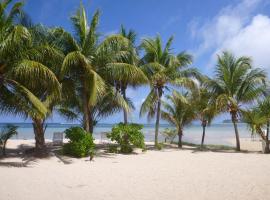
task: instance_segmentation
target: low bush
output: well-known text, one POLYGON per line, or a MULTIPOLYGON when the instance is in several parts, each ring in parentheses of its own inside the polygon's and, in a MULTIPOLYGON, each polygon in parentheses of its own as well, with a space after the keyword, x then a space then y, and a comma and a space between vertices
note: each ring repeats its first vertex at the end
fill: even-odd
POLYGON ((80 158, 83 157, 90 156, 88 155, 93 156, 94 152, 94 148, 95 146, 92 135, 90 134, 80 127, 74 127, 67 129, 65 132, 65 137, 70 140, 67 144, 64 144, 63 148, 63 152, 64 154, 80 158))
POLYGON ((120 152, 123 153, 131 153, 133 150, 133 146, 140 148, 144 150, 145 149, 144 138, 143 132, 141 131, 143 127, 142 125, 136 124, 129 124, 119 123, 112 128, 112 132, 107 135, 108 138, 112 141, 116 142, 120 147, 120 152))

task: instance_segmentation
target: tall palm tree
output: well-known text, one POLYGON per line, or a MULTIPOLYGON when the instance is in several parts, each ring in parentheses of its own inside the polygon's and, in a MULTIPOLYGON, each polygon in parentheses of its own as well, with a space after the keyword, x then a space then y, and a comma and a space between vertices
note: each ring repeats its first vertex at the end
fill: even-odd
MULTIPOLYGON (((127 46, 126 42, 118 48, 111 48, 116 52, 109 55, 115 55, 111 62, 106 65, 109 72, 110 79, 108 80, 116 89, 123 97, 127 103, 129 99, 126 95, 126 91, 129 86, 135 87, 144 84, 148 82, 147 78, 143 72, 139 67, 139 58, 137 50, 135 43, 136 39, 136 33, 132 30, 127 32, 125 28, 121 25, 120 37, 123 37, 123 40, 127 40, 127 46), (121 56, 118 55, 121 54, 121 56)), ((128 122, 128 114, 126 109, 123 109, 124 119, 124 123, 127 124, 128 122)))
POLYGON ((158 35, 156 38, 152 39, 153 38, 144 39, 141 46, 145 53, 141 61, 141 68, 144 72, 148 78, 150 83, 150 92, 141 107, 140 116, 148 112, 148 119, 153 118, 156 114, 155 135, 155 145, 158 145, 158 138, 160 117, 161 105, 161 100, 165 89, 169 89, 168 85, 174 85, 188 87, 194 87, 195 85, 194 81, 188 77, 190 77, 198 74, 197 71, 191 68, 187 68, 188 65, 192 63, 192 56, 184 52, 177 55, 174 55, 171 48, 173 37, 169 39, 163 49, 161 39, 158 35))
MULTIPOLYGON (((74 91, 76 92, 72 93, 81 98, 76 98, 81 102, 79 102, 83 109, 83 113, 84 129, 88 132, 92 132, 90 127, 93 123, 93 119, 91 119, 91 109, 97 102, 98 96, 103 94, 105 91, 105 84, 103 80, 97 72, 96 64, 94 63, 97 51, 98 41, 97 27, 99 19, 99 11, 95 12, 90 24, 89 25, 87 19, 85 10, 82 4, 75 14, 71 18, 75 33, 74 37, 66 31, 59 29, 57 30, 57 34, 61 36, 62 40, 62 44, 65 49, 66 54, 61 70, 61 77, 63 84, 64 94, 66 90, 67 92, 66 94, 70 94, 69 90, 73 87, 74 91)), ((66 99, 74 97, 72 96, 68 96, 66 95, 66 99)))
POLYGON ((168 95, 167 98, 169 101, 169 103, 163 101, 163 105, 164 109, 161 113, 161 117, 168 122, 176 127, 178 134, 178 139, 179 137, 178 143, 178 147, 182 149, 182 144, 183 128, 187 125, 191 123, 196 117, 196 113, 194 107, 191 103, 192 99, 192 97, 187 93, 183 95, 176 91, 173 91, 172 96, 168 95))
MULTIPOLYGON (((255 133, 261 136, 261 139, 265 142, 265 146, 263 150, 264 153, 270 153, 269 144, 269 140, 268 136, 264 134, 263 130, 266 126, 269 120, 264 114, 262 110, 257 107, 254 108, 246 111, 242 111, 242 114, 244 122, 247 123, 253 134, 255 133)), ((269 110, 269 107, 268 108, 269 110)))
POLYGON ((218 62, 216 67, 215 76, 213 80, 209 81, 209 85, 212 89, 212 93, 216 95, 216 101, 218 109, 222 111, 226 111, 230 113, 232 122, 234 126, 235 133, 236 139, 236 150, 240 152, 240 145, 239 134, 237 124, 240 109, 242 104, 249 103, 261 95, 265 88, 263 84, 266 78, 266 74, 263 70, 259 69, 252 69, 251 64, 251 59, 248 57, 242 57, 236 58, 232 53, 228 52, 223 52, 222 55, 218 56, 218 62))

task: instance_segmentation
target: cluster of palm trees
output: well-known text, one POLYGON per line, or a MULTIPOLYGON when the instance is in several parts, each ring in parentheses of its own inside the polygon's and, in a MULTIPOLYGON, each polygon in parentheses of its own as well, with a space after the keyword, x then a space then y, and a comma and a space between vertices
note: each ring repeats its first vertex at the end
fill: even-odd
POLYGON ((235 131, 238 151, 240 146, 237 122, 240 117, 246 120, 253 130, 265 137, 261 132, 266 125, 269 131, 270 113, 265 111, 270 110, 270 101, 267 97, 267 85, 265 72, 259 69, 252 69, 250 58, 244 57, 236 58, 230 52, 225 52, 218 57, 215 75, 212 79, 199 73, 195 68, 189 67, 192 63, 192 56, 184 52, 176 54, 172 51, 173 36, 164 45, 160 36, 143 39, 140 45, 137 45, 136 34, 133 30, 128 31, 122 26, 118 34, 110 35, 101 39, 97 29, 99 21, 100 12, 96 11, 89 22, 82 3, 70 20, 74 28, 73 35, 60 27, 49 28, 39 24, 33 24, 27 15, 22 11, 23 3, 19 2, 13 4, 11 0, 3 0, 0 4, 0 113, 10 113, 32 119, 36 142, 36 151, 42 151, 45 147, 44 135, 46 128, 46 121, 53 113, 57 112, 68 119, 81 119, 83 128, 88 132, 92 133, 94 127, 99 120, 119 111, 123 111, 124 123, 128 123, 128 114, 135 107, 125 93, 127 88, 143 85, 150 85, 150 92, 141 106, 140 115, 147 114, 148 118, 156 118, 155 131, 155 145, 158 146, 159 123, 161 118, 176 126, 179 138, 179 147, 183 146, 181 141, 184 126, 195 120, 200 120, 203 128, 202 145, 204 141, 205 129, 217 114, 224 112, 230 112, 235 131), (261 112, 249 110, 257 98, 259 102, 255 109, 261 112), (255 114, 260 116, 254 118, 255 114))

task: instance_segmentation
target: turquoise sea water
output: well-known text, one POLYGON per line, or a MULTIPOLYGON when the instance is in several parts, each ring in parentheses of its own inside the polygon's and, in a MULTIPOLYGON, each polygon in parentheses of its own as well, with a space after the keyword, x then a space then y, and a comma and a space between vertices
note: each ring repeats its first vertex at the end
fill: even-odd
MULTIPOLYGON (((213 124, 209 127, 206 128, 206 132, 205 143, 208 144, 219 144, 230 145, 229 140, 234 139, 234 131, 232 123, 221 123, 219 124, 213 124)), ((183 140, 187 142, 200 143, 202 133, 202 129, 200 125, 192 125, 185 128, 184 133, 183 140)), ((15 139, 33 139, 34 137, 32 125, 33 124, 23 123, 14 124, 19 126, 18 131, 18 135, 13 138, 15 139)), ((46 139, 52 139, 53 132, 62 132, 69 127, 76 126, 76 124, 48 124, 46 129, 45 136, 46 139)), ((105 135, 103 132, 109 132, 113 125, 111 124, 99 124, 94 130, 94 137, 97 139, 104 139, 105 135)), ((145 135, 145 141, 153 141, 154 137, 154 125, 145 124, 143 131, 145 135)), ((242 138, 251 138, 251 132, 247 128, 246 124, 240 123, 238 125, 240 136, 242 138)), ((166 128, 171 127, 168 125, 160 125, 160 132, 166 128)), ((4 126, 4 123, 0 123, 0 128, 4 126)), ((164 140, 160 133, 160 141, 164 140)))

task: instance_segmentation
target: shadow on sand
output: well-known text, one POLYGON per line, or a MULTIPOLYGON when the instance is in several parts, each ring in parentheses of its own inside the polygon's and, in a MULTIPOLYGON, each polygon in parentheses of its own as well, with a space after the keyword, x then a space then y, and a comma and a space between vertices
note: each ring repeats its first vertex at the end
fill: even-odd
MULTIPOLYGON (((47 152, 45 156, 37 156, 35 155, 33 146, 19 145, 17 149, 6 149, 6 156, 0 156, 0 167, 32 167, 36 163, 37 163, 39 159, 49 159, 52 157, 56 157, 61 163, 66 164, 73 164, 72 157, 66 156, 62 154, 62 146, 53 146, 52 143, 47 143, 47 152)), ((146 151, 157 151, 161 152, 176 151, 190 151, 193 153, 204 153, 208 152, 223 153, 233 153, 256 154, 263 154, 258 151, 248 151, 244 150, 240 151, 237 151, 232 147, 220 145, 206 145, 201 149, 199 145, 188 143, 183 143, 183 148, 179 149, 177 145, 173 144, 163 143, 161 150, 156 149, 154 145, 150 144, 146 144, 146 151)), ((110 153, 109 148, 112 144, 105 143, 103 144, 97 144, 96 147, 95 158, 107 158, 114 159, 117 155, 117 153, 110 153)), ((84 161, 90 161, 90 157, 86 157, 84 161)), ((128 155, 136 155, 139 153, 134 152, 128 155)))

